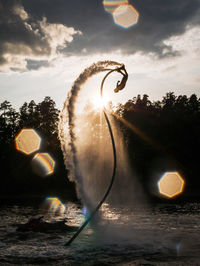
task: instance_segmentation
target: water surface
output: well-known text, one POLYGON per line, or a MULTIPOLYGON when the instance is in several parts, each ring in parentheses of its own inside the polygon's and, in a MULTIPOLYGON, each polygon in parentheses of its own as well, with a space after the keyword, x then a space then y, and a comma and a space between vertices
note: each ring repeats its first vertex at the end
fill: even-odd
MULTIPOLYGON (((24 206, 18 204, 14 205, 3 205, 0 209, 0 265, 12 265, 14 264, 27 265, 111 265, 200 265, 200 225, 199 221, 200 215, 200 204, 194 204, 178 205, 159 205, 153 208, 141 207, 133 208, 121 206, 114 208, 110 208, 108 204, 104 204, 102 214, 104 221, 98 226, 92 225, 88 226, 74 242, 69 247, 63 246, 73 233, 62 231, 52 231, 47 233, 35 232, 17 232, 14 224, 27 222, 29 218, 42 212, 38 207, 32 205, 24 206)), ((85 219, 81 206, 77 204, 65 201, 66 209, 63 215, 52 218, 52 221, 66 219, 68 225, 79 226, 85 219)))

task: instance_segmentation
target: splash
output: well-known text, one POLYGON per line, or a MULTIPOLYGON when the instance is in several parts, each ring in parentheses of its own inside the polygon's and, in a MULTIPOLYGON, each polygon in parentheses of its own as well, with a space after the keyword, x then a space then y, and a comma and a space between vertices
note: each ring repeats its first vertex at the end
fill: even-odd
POLYGON ((77 187, 76 185, 78 196, 82 199, 85 204, 90 205, 90 201, 88 200, 86 195, 83 190, 84 189, 83 184, 83 180, 79 166, 77 158, 77 150, 75 144, 76 138, 74 120, 75 122, 75 106, 77 97, 82 87, 87 80, 93 76, 101 72, 107 71, 109 67, 114 67, 121 66, 121 64, 113 61, 101 61, 94 64, 84 70, 75 81, 72 87, 70 92, 67 97, 66 101, 65 101, 63 109, 60 115, 59 130, 59 136, 66 166, 70 171, 69 177, 71 181, 76 181, 77 187))
MULTIPOLYGON (((81 98, 83 92, 87 92, 85 94, 90 95, 87 90, 86 81, 99 73, 118 68, 123 65, 119 63, 111 61, 103 61, 95 64, 84 70, 76 80, 73 85, 71 90, 68 95, 62 111, 60 115, 59 130, 59 135, 66 168, 70 170, 69 177, 71 181, 75 181, 78 196, 89 212, 92 211, 104 194, 109 184, 112 173, 113 158, 112 151, 112 147, 108 129, 102 113, 96 115, 92 109, 88 108, 78 115, 77 112, 78 99, 81 98)), ((117 165, 117 173, 116 178, 112 192, 108 197, 107 202, 126 204, 136 198, 140 189, 135 184, 125 152, 123 137, 119 132, 119 128, 114 126, 116 119, 110 113, 109 118, 111 122, 116 143, 117 155, 118 160, 117 165), (134 186, 138 188, 133 193, 134 186)), ((93 89, 100 90, 100 85, 93 89)))

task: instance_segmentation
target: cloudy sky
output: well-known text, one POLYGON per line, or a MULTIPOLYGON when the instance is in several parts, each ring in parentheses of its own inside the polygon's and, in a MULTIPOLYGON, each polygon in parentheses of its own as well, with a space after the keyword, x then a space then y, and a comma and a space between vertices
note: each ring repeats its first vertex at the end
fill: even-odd
MULTIPOLYGON (((200 98, 200 0, 129 0, 129 4, 133 5, 139 13, 139 20, 137 24, 129 28, 125 29, 114 23, 112 15, 104 10, 103 0, 0 0, 0 102, 7 100, 11 102, 16 109, 26 101, 34 100, 37 102, 42 100, 46 96, 50 96, 57 102, 57 107, 61 108, 66 95, 75 79, 84 68, 99 60, 114 60, 125 64, 129 75, 126 90, 116 95, 112 95, 112 99, 116 102, 123 102, 139 94, 147 93, 153 101, 159 99, 167 92, 174 91, 176 95, 196 93, 200 98)), ((91 83, 88 87, 88 94, 94 87, 91 83)))

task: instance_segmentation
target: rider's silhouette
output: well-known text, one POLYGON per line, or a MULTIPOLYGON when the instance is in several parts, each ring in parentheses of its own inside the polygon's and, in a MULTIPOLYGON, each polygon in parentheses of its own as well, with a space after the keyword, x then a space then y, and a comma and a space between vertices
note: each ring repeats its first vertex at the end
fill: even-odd
POLYGON ((117 71, 123 75, 123 77, 120 83, 120 81, 117 82, 117 86, 114 91, 116 93, 120 90, 122 90, 125 86, 128 78, 128 74, 126 70, 124 65, 122 65, 122 67, 117 70, 117 71))

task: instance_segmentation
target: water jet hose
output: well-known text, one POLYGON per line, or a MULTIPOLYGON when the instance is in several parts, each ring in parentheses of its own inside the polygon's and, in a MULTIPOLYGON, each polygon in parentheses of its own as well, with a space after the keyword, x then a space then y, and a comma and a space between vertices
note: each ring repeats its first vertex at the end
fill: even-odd
MULTIPOLYGON (((65 245, 66 246, 70 245, 76 238, 90 221, 94 216, 96 213, 100 208, 106 199, 111 189, 115 178, 117 162, 116 151, 115 143, 113 134, 112 130, 111 125, 106 112, 106 108, 104 106, 103 111, 105 118, 109 131, 111 139, 113 152, 113 168, 112 177, 108 188, 104 196, 101 201, 100 201, 96 207, 91 213, 81 226, 71 238, 65 245)), ((100 91, 101 97, 103 97, 103 86, 106 79, 111 73, 115 71, 119 72, 119 71, 122 67, 125 69, 123 64, 123 66, 115 69, 110 70, 105 76, 102 81, 100 91)))

